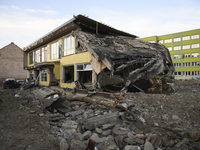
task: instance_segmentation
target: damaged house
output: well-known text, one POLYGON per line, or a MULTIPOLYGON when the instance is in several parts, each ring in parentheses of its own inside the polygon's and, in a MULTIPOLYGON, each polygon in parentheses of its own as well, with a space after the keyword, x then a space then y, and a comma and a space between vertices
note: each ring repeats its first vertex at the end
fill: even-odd
POLYGON ((171 90, 172 77, 174 70, 173 63, 168 49, 164 46, 159 44, 144 42, 137 39, 137 36, 118 30, 81 15, 72 17, 72 19, 52 31, 24 48, 24 67, 27 71, 27 77, 33 79, 39 80, 39 85, 46 86, 57 84, 62 88, 67 88, 96 89, 98 88, 107 91, 121 90, 136 91, 141 91, 155 93, 162 93, 171 90))

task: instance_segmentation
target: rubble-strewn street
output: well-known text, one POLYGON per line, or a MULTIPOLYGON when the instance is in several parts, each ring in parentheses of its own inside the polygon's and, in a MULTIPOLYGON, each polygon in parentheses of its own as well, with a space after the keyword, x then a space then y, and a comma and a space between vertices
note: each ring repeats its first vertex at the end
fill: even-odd
POLYGON ((9 149, 14 150, 54 150, 58 149, 65 150, 82 150, 94 148, 100 150, 174 150, 196 150, 200 149, 200 122, 199 118, 200 114, 200 80, 190 80, 188 81, 176 81, 174 86, 176 91, 170 94, 146 94, 141 92, 137 93, 126 93, 124 100, 115 99, 123 106, 127 106, 128 110, 124 110, 119 107, 114 108, 103 105, 94 104, 67 99, 66 92, 59 93, 61 97, 51 105, 53 106, 47 110, 44 105, 34 94, 33 90, 40 87, 20 91, 20 89, 0 89, 0 149, 5 150, 9 149))

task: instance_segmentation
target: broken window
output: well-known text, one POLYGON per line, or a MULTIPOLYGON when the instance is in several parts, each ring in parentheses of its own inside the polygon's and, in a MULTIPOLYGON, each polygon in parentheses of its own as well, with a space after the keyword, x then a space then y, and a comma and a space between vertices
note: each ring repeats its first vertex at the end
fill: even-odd
POLYGON ((32 79, 33 79, 33 70, 29 70, 29 78, 32 79))
POLYGON ((30 52, 29 55, 29 64, 33 64, 33 52, 30 52))
POLYGON ((40 61, 40 50, 36 50, 35 53, 35 63, 41 62, 40 61))
POLYGON ((63 56, 69 55, 74 53, 74 37, 73 36, 69 36, 64 38, 63 39, 63 56))
POLYGON ((42 63, 43 61, 47 61, 47 46, 43 47, 41 50, 41 55, 42 53, 41 57, 42 61, 41 59, 42 63))
POLYGON ((87 63, 88 64, 78 64, 77 66, 77 70, 76 68, 77 72, 77 80, 81 83, 83 83, 86 87, 88 86, 86 85, 91 86, 92 80, 92 68, 91 64, 87 63))
POLYGON ((80 42, 76 40, 76 53, 78 53, 86 51, 85 49, 84 51, 84 49, 80 42))
POLYGON ((55 59, 59 58, 59 52, 58 41, 55 42, 51 44, 50 45, 50 59, 55 59))
POLYGON ((74 81, 74 65, 72 66, 63 66, 63 80, 62 78, 63 83, 70 83, 74 81))
POLYGON ((46 82, 47 80, 47 75, 48 69, 42 69, 41 72, 41 82, 46 82))

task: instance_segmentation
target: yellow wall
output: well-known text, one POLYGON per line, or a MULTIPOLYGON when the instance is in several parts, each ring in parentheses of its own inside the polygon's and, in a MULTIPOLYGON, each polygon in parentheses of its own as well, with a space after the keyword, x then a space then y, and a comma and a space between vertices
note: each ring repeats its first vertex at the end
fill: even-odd
MULTIPOLYGON (((56 59, 50 60, 50 44, 54 42, 58 41, 59 45, 62 45, 62 40, 63 38, 68 36, 72 34, 68 34, 64 36, 47 44, 47 62, 51 62, 60 61, 60 63, 58 63, 56 62, 54 66, 54 71, 56 79, 60 79, 60 87, 65 88, 71 88, 75 87, 75 83, 74 82, 70 83, 62 83, 62 67, 65 66, 70 65, 74 65, 74 80, 76 80, 76 64, 87 63, 89 63, 91 59, 91 54, 88 52, 84 52, 76 54, 75 53, 75 39, 74 42, 74 54, 69 55, 65 56, 64 56, 60 59, 56 59)), ((48 71, 47 80, 47 82, 41 82, 40 80, 39 84, 43 86, 48 86, 50 82, 50 71, 48 71)), ((27 58, 28 63, 28 67, 34 66, 34 64, 29 65, 29 51, 27 58)), ((27 77, 29 76, 29 72, 27 70, 27 77)), ((94 77, 92 77, 92 81, 94 81, 94 77)), ((42 45, 41 48, 43 47, 42 45)), ((39 49, 38 47, 37 49, 39 49)))

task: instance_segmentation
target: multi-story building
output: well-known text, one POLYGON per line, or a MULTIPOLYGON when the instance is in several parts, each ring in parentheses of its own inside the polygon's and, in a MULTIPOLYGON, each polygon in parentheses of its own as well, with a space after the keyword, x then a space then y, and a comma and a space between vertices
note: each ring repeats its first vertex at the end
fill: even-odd
POLYGON ((174 64, 175 70, 174 75, 176 79, 184 79, 193 78, 197 76, 199 77, 200 75, 200 59, 199 55, 200 51, 200 39, 199 37, 200 33, 200 29, 195 29, 197 30, 193 30, 182 32, 181 32, 159 36, 154 36, 143 38, 141 38, 141 40, 150 42, 151 43, 159 43, 165 45, 169 50, 174 64))

